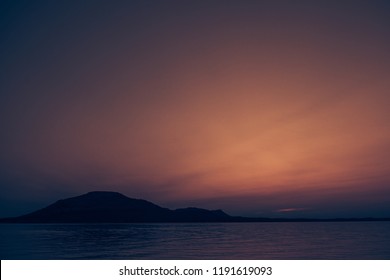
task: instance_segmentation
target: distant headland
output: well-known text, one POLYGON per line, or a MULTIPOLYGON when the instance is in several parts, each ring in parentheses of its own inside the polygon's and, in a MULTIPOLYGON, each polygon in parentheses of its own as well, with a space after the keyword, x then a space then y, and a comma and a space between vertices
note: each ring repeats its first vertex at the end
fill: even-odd
POLYGON ((60 200, 44 208, 28 214, 17 217, 7 218, 0 219, 1 223, 196 223, 219 222, 314 222, 349 221, 390 221, 390 218, 362 218, 340 219, 298 219, 276 218, 251 218, 247 217, 231 216, 220 210, 209 210, 191 207, 173 210, 161 207, 151 202, 145 200, 130 198, 118 192, 99 191, 95 191, 74 197, 60 200))

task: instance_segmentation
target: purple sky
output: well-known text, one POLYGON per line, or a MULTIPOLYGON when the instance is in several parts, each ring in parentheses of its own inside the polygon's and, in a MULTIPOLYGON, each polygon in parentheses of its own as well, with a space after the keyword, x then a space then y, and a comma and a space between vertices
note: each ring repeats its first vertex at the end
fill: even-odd
POLYGON ((169 208, 192 206, 214 209, 220 208, 233 215, 284 217, 390 217, 390 5, 388 1, 93 1, 81 4, 77 1, 39 3, 34 1, 11 1, 0 5, 0 130, 0 217, 24 214, 60 199, 95 190, 119 191, 130 197, 143 198, 169 208))

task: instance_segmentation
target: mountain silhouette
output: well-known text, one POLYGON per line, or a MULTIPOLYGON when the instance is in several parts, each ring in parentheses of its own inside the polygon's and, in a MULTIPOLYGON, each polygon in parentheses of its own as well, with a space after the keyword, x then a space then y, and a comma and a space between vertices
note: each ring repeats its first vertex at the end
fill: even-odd
POLYGON ((220 210, 216 210, 212 211, 198 208, 188 208, 173 210, 161 207, 145 200, 130 198, 118 192, 94 191, 83 195, 66 199, 60 200, 42 209, 23 216, 12 218, 6 218, 0 221, 5 222, 38 223, 115 223, 160 222, 224 222, 232 220, 232 217, 220 210))
POLYGON ((199 223, 204 222, 312 222, 379 221, 390 221, 390 218, 376 218, 314 219, 300 218, 296 219, 282 218, 255 218, 231 216, 220 210, 209 210, 191 207, 173 210, 161 207, 146 200, 130 198, 118 192, 99 191, 95 191, 74 197, 60 200, 46 207, 31 213, 17 217, 0 219, 0 223, 134 223, 195 222, 199 223))

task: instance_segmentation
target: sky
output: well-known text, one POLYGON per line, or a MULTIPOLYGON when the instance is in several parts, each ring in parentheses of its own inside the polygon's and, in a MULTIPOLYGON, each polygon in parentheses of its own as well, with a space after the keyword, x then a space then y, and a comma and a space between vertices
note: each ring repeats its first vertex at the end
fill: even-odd
POLYGON ((97 190, 117 191, 134 198, 142 198, 171 209, 190 206, 224 210, 227 214, 264 217, 390 217, 390 5, 388 1, 191 1, 56 1, 2 1, 0 11, 0 217, 21 215, 45 206, 57 200, 97 190))

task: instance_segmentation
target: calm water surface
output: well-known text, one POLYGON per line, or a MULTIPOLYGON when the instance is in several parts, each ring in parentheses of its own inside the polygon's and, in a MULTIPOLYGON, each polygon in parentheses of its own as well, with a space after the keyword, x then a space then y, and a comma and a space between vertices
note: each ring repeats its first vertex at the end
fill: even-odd
POLYGON ((317 223, 230 223, 196 224, 0 224, 0 259, 6 259, 288 259, 390 259, 390 222, 319 222, 317 223))

